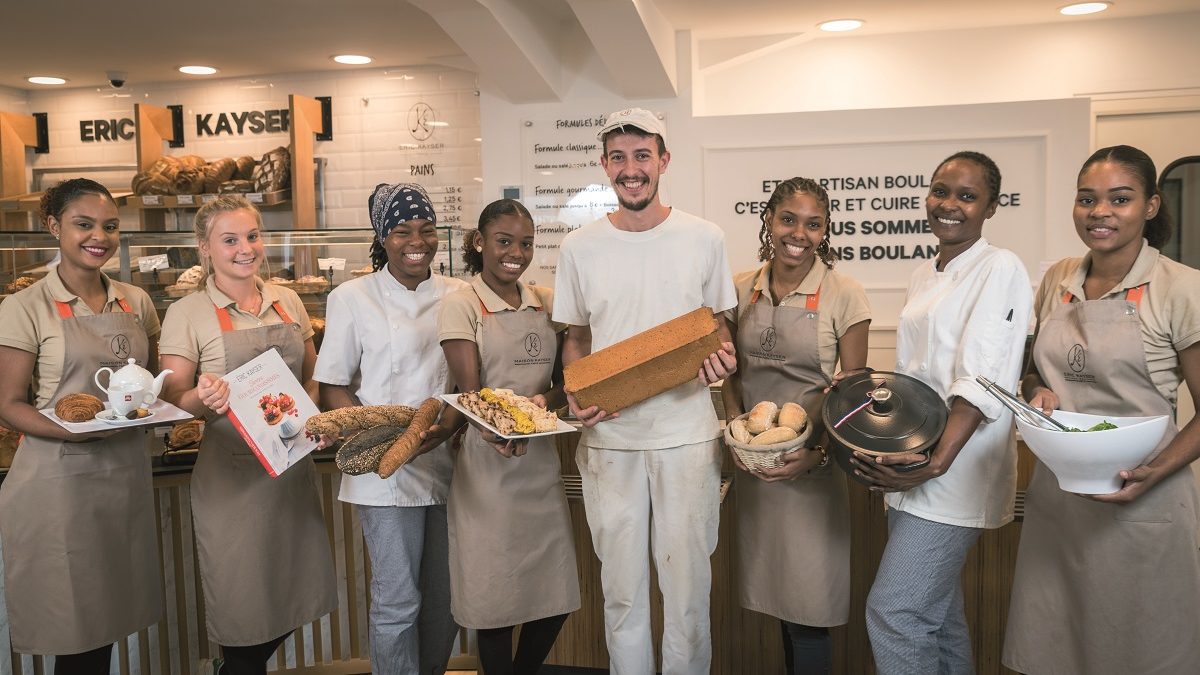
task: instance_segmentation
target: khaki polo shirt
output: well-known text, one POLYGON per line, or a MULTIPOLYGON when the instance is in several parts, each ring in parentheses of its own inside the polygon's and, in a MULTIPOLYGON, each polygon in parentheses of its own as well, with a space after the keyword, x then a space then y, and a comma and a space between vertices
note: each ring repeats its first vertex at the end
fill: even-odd
MULTIPOLYGON (((1152 381, 1161 394, 1174 405, 1183 376, 1177 353, 1200 341, 1200 271, 1161 255, 1159 251, 1144 241, 1142 248, 1127 277, 1100 299, 1122 296, 1130 289, 1148 283, 1139 307, 1143 347, 1152 381)), ((1091 263, 1091 252, 1080 258, 1069 258, 1060 261, 1048 269, 1037 292, 1034 304, 1038 327, 1060 303, 1068 290, 1076 300, 1085 298, 1083 284, 1091 263)))
MULTIPOLYGON (((0 306, 0 344, 37 355, 32 381, 36 408, 46 407, 56 391, 61 378, 65 349, 62 324, 55 302, 60 301, 69 303, 75 316, 80 317, 95 315, 81 298, 67 290, 58 274, 58 267, 53 267, 45 277, 27 288, 6 298, 0 306)), ((123 299, 129 306, 152 344, 160 329, 160 323, 152 301, 146 292, 134 286, 110 279, 102 274, 108 293, 103 312, 121 312, 118 300, 123 299)))
MULTIPOLYGON (((818 314, 818 353, 822 369, 826 376, 831 378, 836 371, 839 356, 838 341, 852 325, 872 319, 870 307, 864 288, 855 280, 831 269, 818 261, 798 286, 777 304, 784 307, 805 307, 808 296, 820 290, 818 314)), ((737 307, 724 313, 736 327, 739 317, 749 308, 751 297, 756 290, 762 292, 758 304, 774 305, 770 289, 770 261, 757 269, 746 271, 733 276, 738 299, 737 307)))
MULTIPOLYGON (((510 311, 540 311, 549 312, 553 304, 553 291, 548 288, 518 283, 521 295, 520 307, 514 308, 496 294, 482 279, 481 274, 471 278, 471 288, 461 289, 447 296, 442 302, 437 324, 439 342, 457 339, 467 340, 478 344, 482 338, 483 312, 481 302, 488 312, 495 313, 510 311)), ((556 334, 566 329, 566 324, 551 323, 556 334)))
POLYGON ((272 306, 278 300, 291 320, 299 324, 302 338, 308 341, 314 333, 300 297, 291 289, 255 280, 263 296, 262 308, 257 315, 239 310, 234 301, 218 289, 209 277, 204 288, 175 302, 168 308, 163 324, 159 347, 159 354, 181 356, 197 364, 197 373, 226 374, 228 370, 224 355, 224 341, 215 307, 226 307, 235 331, 282 323, 282 319, 272 306))

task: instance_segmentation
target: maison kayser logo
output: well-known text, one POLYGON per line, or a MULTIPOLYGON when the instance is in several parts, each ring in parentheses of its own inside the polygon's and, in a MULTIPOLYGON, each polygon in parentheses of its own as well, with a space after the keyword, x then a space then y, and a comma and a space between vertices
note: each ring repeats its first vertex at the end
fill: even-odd
POLYGON ((1082 372, 1086 366, 1086 351, 1083 346, 1079 344, 1075 344, 1069 351, 1067 358, 1067 363, 1071 370, 1076 373, 1082 372))
POLYGON ((530 333, 525 337, 524 344, 525 350, 529 356, 535 358, 540 355, 542 348, 542 342, 540 336, 535 333, 530 333))
POLYGON ((775 327, 771 326, 762 331, 760 335, 760 347, 765 352, 771 352, 776 345, 777 339, 775 327))

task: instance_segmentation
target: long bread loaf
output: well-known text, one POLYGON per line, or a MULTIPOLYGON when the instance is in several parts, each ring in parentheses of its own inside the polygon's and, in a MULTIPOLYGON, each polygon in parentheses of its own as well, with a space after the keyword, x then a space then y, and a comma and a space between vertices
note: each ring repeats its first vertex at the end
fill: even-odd
POLYGON ((382 425, 408 426, 417 410, 411 407, 396 405, 377 405, 375 406, 357 406, 340 408, 313 416, 306 421, 305 430, 310 436, 325 436, 341 438, 354 432, 382 425))
POLYGON ((355 476, 362 475, 376 471, 382 457, 395 441, 404 432, 404 427, 393 425, 383 425, 355 433, 348 437, 336 453, 336 466, 344 473, 355 476))
POLYGON ((428 431, 436 421, 443 405, 439 399, 431 398, 423 402, 416 412, 404 433, 394 442, 381 459, 377 473, 382 478, 388 478, 403 465, 415 457, 415 454, 421 443, 420 434, 428 431))

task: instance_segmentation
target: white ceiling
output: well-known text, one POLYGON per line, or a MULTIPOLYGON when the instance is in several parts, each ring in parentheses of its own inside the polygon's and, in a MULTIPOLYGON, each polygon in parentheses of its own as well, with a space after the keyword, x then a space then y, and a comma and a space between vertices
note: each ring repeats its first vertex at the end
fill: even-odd
MULTIPOLYGON (((107 70, 127 71, 129 83, 139 84, 190 79, 175 70, 179 65, 197 63, 219 67, 218 78, 345 69, 329 59, 336 53, 365 53, 375 58, 374 67, 469 63, 464 52, 429 15, 402 0, 203 0, 199 2, 128 0, 9 0, 0 16, 0 85, 26 89, 39 88, 24 81, 27 76, 40 74, 66 76, 71 87, 105 85, 107 70)), ((832 18, 861 18, 868 23, 854 35, 1104 19, 1200 10, 1199 0, 1119 0, 1107 11, 1090 17, 1067 18, 1056 11, 1067 0, 1005 0, 991 3, 933 0, 652 0, 672 27, 713 43, 732 38, 729 48, 737 50, 736 39, 757 40, 759 35, 785 37, 814 31, 815 23, 832 18)), ((575 21, 567 0, 479 0, 480 4, 548 15, 552 22, 575 21)), ((955 58, 969 57, 969 51, 955 50, 955 58)))

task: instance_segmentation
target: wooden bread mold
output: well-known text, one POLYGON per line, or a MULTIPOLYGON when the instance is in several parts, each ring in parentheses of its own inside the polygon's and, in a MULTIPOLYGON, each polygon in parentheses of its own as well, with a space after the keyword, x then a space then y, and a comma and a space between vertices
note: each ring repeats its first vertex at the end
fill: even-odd
POLYGON ((574 395, 581 408, 596 406, 609 413, 624 409, 695 379, 706 358, 721 348, 716 319, 710 307, 701 307, 593 353, 572 363, 564 369, 565 388, 574 395))
POLYGON ((726 426, 724 434, 726 445, 731 448, 741 462, 752 471, 777 468, 783 464, 782 456, 805 446, 811 434, 812 425, 807 423, 799 433, 786 426, 777 426, 755 435, 749 443, 738 440, 733 434, 735 425, 748 419, 751 413, 746 413, 730 421, 726 426), (775 438, 784 439, 774 443, 775 438))

